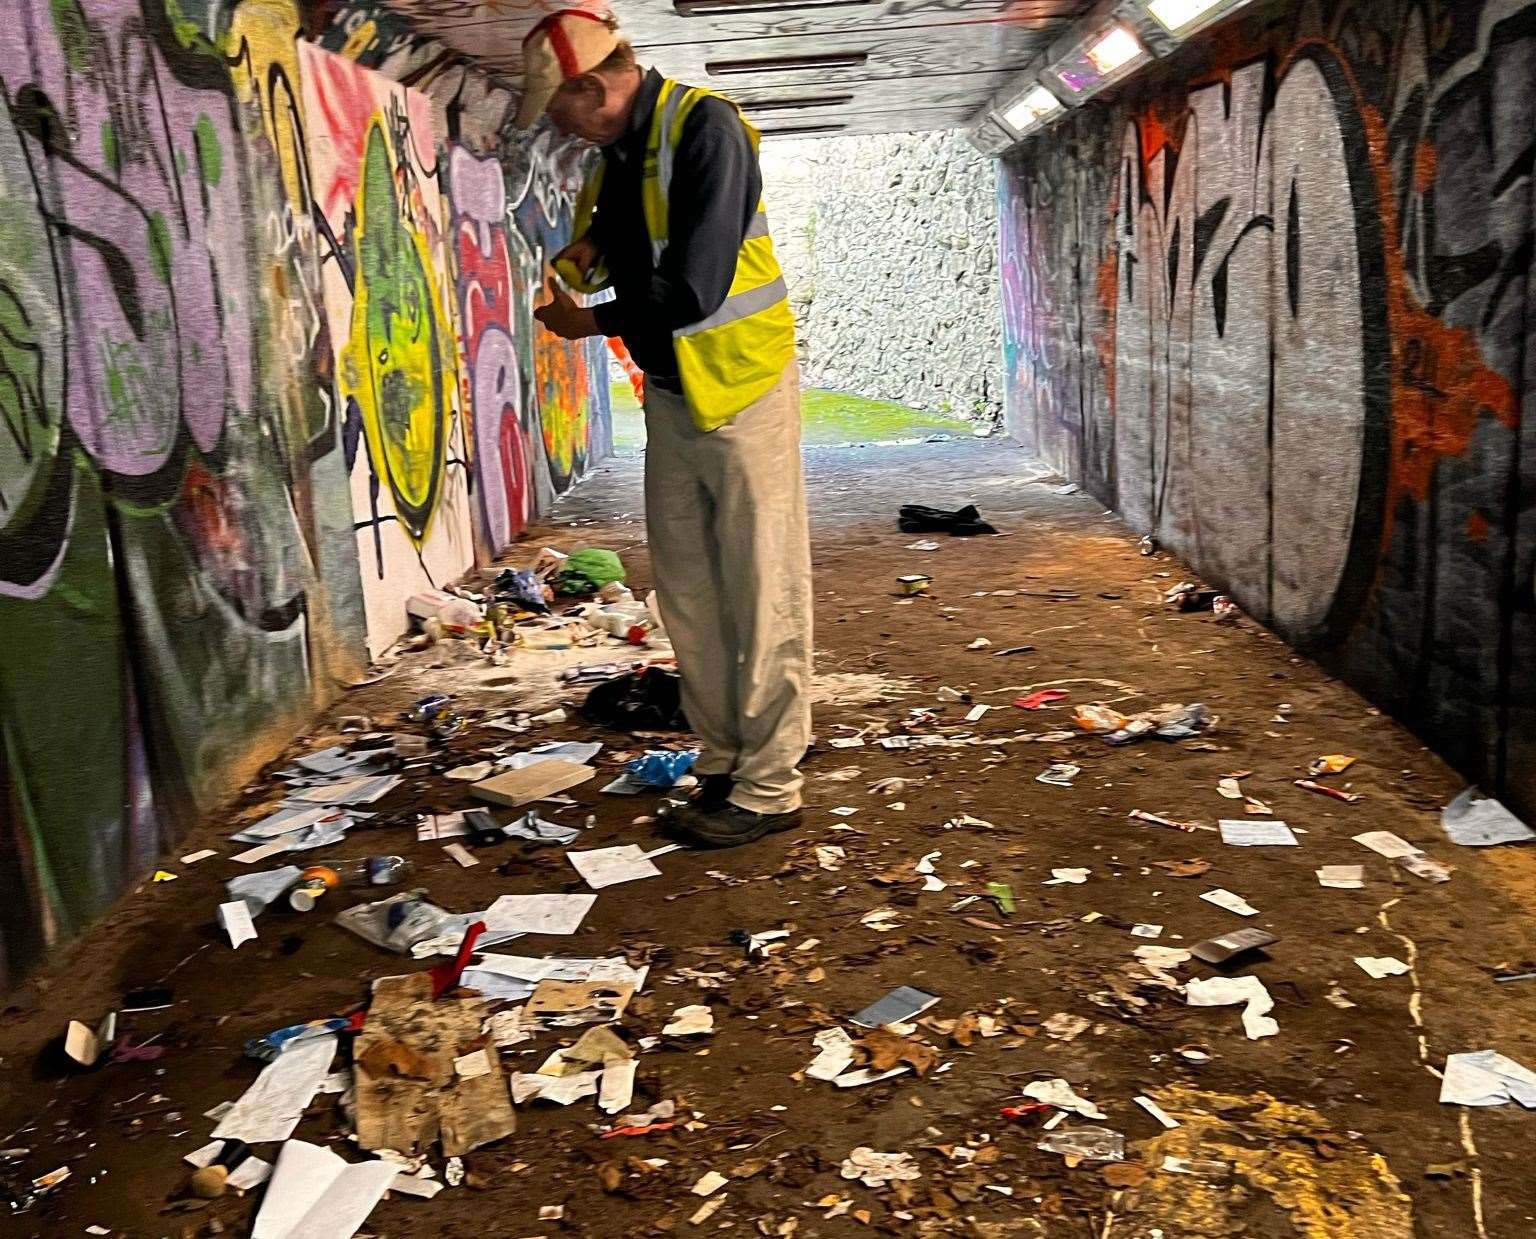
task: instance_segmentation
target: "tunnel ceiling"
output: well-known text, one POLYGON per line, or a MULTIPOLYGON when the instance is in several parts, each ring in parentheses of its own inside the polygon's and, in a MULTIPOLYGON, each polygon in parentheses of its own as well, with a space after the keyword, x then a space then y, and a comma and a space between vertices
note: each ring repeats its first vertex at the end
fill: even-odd
POLYGON ((388 6, 409 17, 417 27, 487 68, 515 79, 521 74, 520 40, 543 14, 559 7, 612 8, 643 61, 682 81, 719 90, 740 101, 766 136, 934 130, 961 126, 1008 79, 1090 5, 1081 0, 855 0, 795 8, 786 0, 773 11, 761 0, 616 0, 610 5, 542 0, 386 0, 388 6))

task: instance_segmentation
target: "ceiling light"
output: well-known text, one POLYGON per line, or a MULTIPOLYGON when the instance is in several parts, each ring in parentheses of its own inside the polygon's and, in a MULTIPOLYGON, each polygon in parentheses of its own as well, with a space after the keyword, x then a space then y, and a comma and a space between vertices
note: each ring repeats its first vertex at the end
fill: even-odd
POLYGON ((846 124, 840 123, 825 124, 760 130, 760 136, 764 138, 779 137, 799 137, 840 132, 846 129, 846 124))
POLYGON ((1124 26, 1117 24, 1082 43, 1052 68, 1052 74, 1074 95, 1084 98, 1109 84, 1150 58, 1147 52, 1133 32, 1124 26))
POLYGON ((1001 111, 1001 119, 1015 132, 1021 135, 1035 127, 1054 114, 1065 110, 1064 105, 1043 85, 1037 84, 1001 111))
POLYGON ((781 12, 830 8, 866 6, 873 4, 876 0, 674 0, 673 6, 676 13, 683 16, 724 15, 743 13, 781 12))
POLYGON ((1170 34, 1181 36, 1190 34, 1243 4, 1247 0, 1143 0, 1144 7, 1170 34))
POLYGON ((811 71, 861 67, 868 59, 868 52, 844 52, 818 55, 788 56, 741 60, 713 61, 705 64, 705 71, 711 75, 720 75, 783 71, 811 71))
POLYGON ((854 96, 849 94, 777 100, 748 101, 736 100, 744 111, 757 115, 841 106, 852 102, 854 96))

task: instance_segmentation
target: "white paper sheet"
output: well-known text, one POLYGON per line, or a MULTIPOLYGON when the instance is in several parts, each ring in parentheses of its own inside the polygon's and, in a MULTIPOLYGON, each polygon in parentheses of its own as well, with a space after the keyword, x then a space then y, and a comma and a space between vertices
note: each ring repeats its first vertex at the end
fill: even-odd
POLYGON ((348 1239, 358 1230, 399 1173, 399 1167, 382 1159, 350 1164, 326 1148, 300 1141, 288 1141, 283 1146, 252 1231, 252 1239, 348 1239))
POLYGON ((1033 1082, 1025 1086, 1022 1091, 1025 1096, 1090 1119, 1105 1120, 1108 1116, 1089 1100, 1078 1095, 1066 1080, 1058 1078, 1033 1082))
POLYGON ((258 935, 253 923, 250 908, 243 900, 239 899, 219 905, 217 913, 219 923, 226 933, 232 949, 238 949, 244 942, 256 939, 258 935))
POLYGON ((605 1114, 617 1114, 631 1105, 635 1075, 638 1064, 636 1059, 607 1063, 603 1070, 599 1089, 598 1106, 605 1114))
POLYGON ((219 1123, 212 1134, 215 1139, 239 1139, 251 1144, 285 1140, 290 1136, 328 1073, 337 1047, 337 1039, 334 1033, 297 1040, 285 1053, 264 1068, 256 1080, 219 1123))
POLYGON ((598 1092, 600 1078, 604 1071, 600 1069, 561 1077, 548 1076, 535 1073, 514 1073, 511 1082, 513 1103, 522 1104, 531 1100, 545 1100, 567 1105, 581 1098, 594 1095, 598 1092))
POLYGON ((1267 1015, 1274 1007, 1273 1000, 1260 979, 1251 975, 1236 977, 1217 977, 1190 980, 1186 987, 1186 997, 1189 1007, 1209 1007, 1243 1005, 1242 1021, 1247 1037, 1254 1040, 1278 1034, 1279 1024, 1267 1015))
POLYGON ((599 959, 526 957, 487 953, 462 974, 462 985, 479 990, 488 998, 519 1000, 529 997, 539 982, 547 979, 563 981, 613 981, 619 983, 632 983, 637 991, 643 988, 648 972, 648 967, 632 968, 622 956, 599 959))
POLYGON ((1332 889, 1364 889, 1364 865, 1331 865, 1319 868, 1315 872, 1320 886, 1332 889))
POLYGON ((1373 979, 1378 979, 1407 974, 1410 970, 1407 964, 1393 957, 1355 957, 1354 962, 1373 979))
POLYGON ((489 931, 501 933, 567 935, 575 933, 596 899, 595 895, 573 894, 540 894, 536 895, 507 895, 499 898, 477 919, 483 919, 489 931))
POLYGON ((804 1073, 810 1078, 825 1081, 833 1080, 850 1066, 854 1057, 854 1043, 847 1033, 837 1026, 818 1032, 812 1040, 819 1053, 806 1068, 804 1073))
POLYGON ((568 851, 565 856, 591 887, 597 889, 660 875, 661 871, 644 853, 638 845, 631 844, 584 851, 568 851))
POLYGON ((1451 1055, 1447 1059, 1439 1100, 1443 1103, 1470 1106, 1493 1106, 1505 1104, 1512 1100, 1528 1109, 1536 1109, 1536 1074, 1517 1062, 1493 1050, 1482 1050, 1451 1055))
POLYGON ((1205 901, 1241 916, 1250 917, 1259 915, 1258 911, 1240 896, 1221 887, 1199 896, 1205 901))
POLYGON ((1511 843, 1524 843, 1536 839, 1536 833, 1495 798, 1483 798, 1476 788, 1468 788, 1447 805, 1442 813, 1442 825, 1451 841, 1463 846, 1483 847, 1511 843))
POLYGON ((1256 820, 1220 819, 1219 824, 1222 840, 1226 845, 1242 847, 1275 846, 1300 846, 1298 841, 1286 822, 1277 820, 1256 820))
POLYGON ((1423 851, 1390 831, 1373 831, 1354 836, 1352 840, 1382 856, 1391 859, 1419 855, 1423 851))

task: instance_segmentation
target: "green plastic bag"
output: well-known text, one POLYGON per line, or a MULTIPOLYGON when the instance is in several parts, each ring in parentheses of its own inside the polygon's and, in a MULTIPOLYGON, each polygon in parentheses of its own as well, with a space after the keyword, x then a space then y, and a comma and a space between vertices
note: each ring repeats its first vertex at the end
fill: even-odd
POLYGON ((557 590, 564 594, 579 594, 596 592, 611 581, 625 581, 625 570, 617 554, 609 550, 598 548, 588 548, 573 553, 569 556, 556 579, 557 590))

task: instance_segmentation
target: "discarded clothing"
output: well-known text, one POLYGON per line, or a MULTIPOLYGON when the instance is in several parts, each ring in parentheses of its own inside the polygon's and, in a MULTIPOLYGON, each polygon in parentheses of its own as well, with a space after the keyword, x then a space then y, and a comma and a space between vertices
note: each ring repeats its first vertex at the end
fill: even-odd
POLYGON ((899 510, 899 528, 904 532, 947 532, 954 536, 970 536, 982 534, 994 534, 998 532, 993 526, 981 520, 979 511, 973 504, 954 511, 950 511, 919 505, 903 505, 899 510))
POLYGON ((582 715, 591 722, 623 731, 686 730, 689 725, 681 706, 680 679, 675 673, 656 667, 648 667, 636 672, 619 676, 592 687, 581 708, 582 715))

